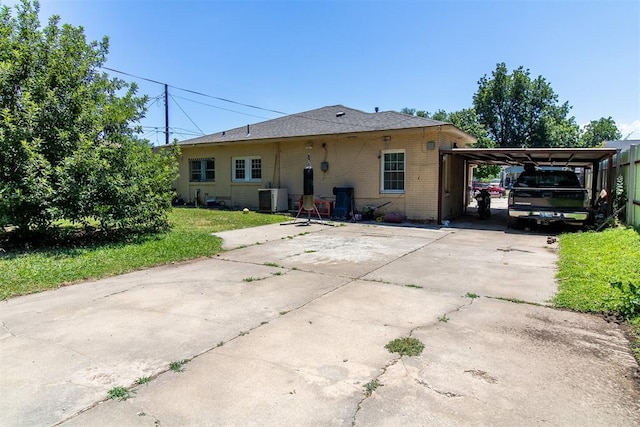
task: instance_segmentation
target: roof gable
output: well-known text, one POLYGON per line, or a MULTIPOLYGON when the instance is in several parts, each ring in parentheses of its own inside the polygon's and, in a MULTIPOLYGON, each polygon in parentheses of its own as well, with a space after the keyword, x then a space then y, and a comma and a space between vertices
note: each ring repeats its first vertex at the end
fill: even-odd
POLYGON ((264 139, 298 137, 385 130, 416 128, 444 125, 448 123, 421 117, 413 116, 393 111, 369 113, 339 105, 334 105, 278 118, 204 136, 183 141, 179 144, 191 144, 232 142, 264 139))

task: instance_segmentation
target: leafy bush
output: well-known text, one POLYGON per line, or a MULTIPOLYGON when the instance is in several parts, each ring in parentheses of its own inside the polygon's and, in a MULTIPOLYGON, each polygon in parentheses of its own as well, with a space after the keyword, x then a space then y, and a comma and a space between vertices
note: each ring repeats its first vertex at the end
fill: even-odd
POLYGON ((610 285, 621 293, 614 309, 624 318, 628 320, 640 316, 640 287, 630 283, 625 286, 622 282, 615 282, 610 285))
POLYGON ((145 113, 146 97, 136 97, 136 85, 129 85, 100 71, 108 52, 108 41, 106 37, 100 42, 87 42, 82 28, 59 24, 59 17, 53 16, 46 27, 41 28, 38 16, 39 5, 37 1, 23 0, 13 8, 0 7, 0 60, 2 71, 0 75, 0 227, 11 225, 26 233, 34 229, 47 230, 54 221, 67 220, 86 225, 95 220, 105 229, 138 230, 161 230, 168 225, 167 214, 172 198, 171 186, 177 175, 176 148, 155 154, 148 142, 137 138, 138 128, 134 125, 145 113))
MULTIPOLYGON (((626 206, 627 200, 627 193, 625 185, 623 176, 619 175, 616 179, 615 190, 614 194, 613 207, 615 212, 622 208, 626 206)), ((617 215, 618 220, 623 223, 627 222, 626 221, 626 210, 622 209, 617 215)))

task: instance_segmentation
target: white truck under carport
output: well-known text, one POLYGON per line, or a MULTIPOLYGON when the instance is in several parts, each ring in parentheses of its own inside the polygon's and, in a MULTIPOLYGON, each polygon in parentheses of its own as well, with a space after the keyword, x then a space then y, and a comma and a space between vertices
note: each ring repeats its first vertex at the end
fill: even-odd
POLYGON ((525 220, 534 221, 538 224, 546 225, 555 222, 562 222, 573 225, 582 225, 590 219, 590 204, 588 191, 582 187, 575 173, 567 170, 534 170, 523 172, 517 180, 509 194, 508 205, 508 216, 517 220, 525 220))

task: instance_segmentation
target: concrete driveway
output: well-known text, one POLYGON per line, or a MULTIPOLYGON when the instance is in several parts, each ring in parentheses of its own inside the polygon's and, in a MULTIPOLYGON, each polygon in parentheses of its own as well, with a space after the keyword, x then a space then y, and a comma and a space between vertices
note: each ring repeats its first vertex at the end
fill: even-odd
POLYGON ((220 233, 228 250, 216 257, 161 267, 0 302, 0 426, 92 426, 279 425, 283 426, 512 425, 640 425, 638 368, 621 327, 594 316, 557 310, 546 306, 555 291, 556 246, 543 235, 463 228, 418 228, 355 224, 335 225, 277 225, 220 233), (384 349, 389 340, 411 336, 426 345, 420 356, 400 356, 384 349), (126 401, 106 400, 109 390, 117 386, 132 387, 132 397, 126 401), (184 362, 181 373, 169 369, 170 362, 184 362), (133 386, 142 376, 151 378, 147 385, 133 386))

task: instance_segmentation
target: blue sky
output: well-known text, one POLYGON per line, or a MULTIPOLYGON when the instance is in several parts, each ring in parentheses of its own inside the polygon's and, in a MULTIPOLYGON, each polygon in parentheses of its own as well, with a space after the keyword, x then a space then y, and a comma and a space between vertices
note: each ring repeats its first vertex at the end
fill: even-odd
MULTIPOLYGON (((551 85, 561 102, 568 101, 579 124, 611 115, 625 136, 632 132, 631 139, 640 139, 640 2, 636 0, 579 1, 575 0, 507 1, 413 1, 317 0, 313 1, 129 0, 42 0, 40 17, 43 24, 53 13, 61 16, 62 22, 83 26, 89 40, 110 37, 110 53, 105 66, 169 84, 171 138, 181 140, 282 116, 265 110, 293 113, 338 104, 366 111, 414 108, 432 112, 439 109, 453 111, 470 107, 481 76, 490 75, 498 62, 505 62, 510 71, 520 66, 530 69, 532 77, 543 76, 551 85), (256 109, 178 90, 175 86, 262 108, 256 109)), ((161 99, 151 105, 144 121, 145 137, 156 144, 164 142, 164 107, 161 99)), ((139 84, 140 92, 153 98, 163 93, 163 86, 122 75, 114 75, 139 84)))

